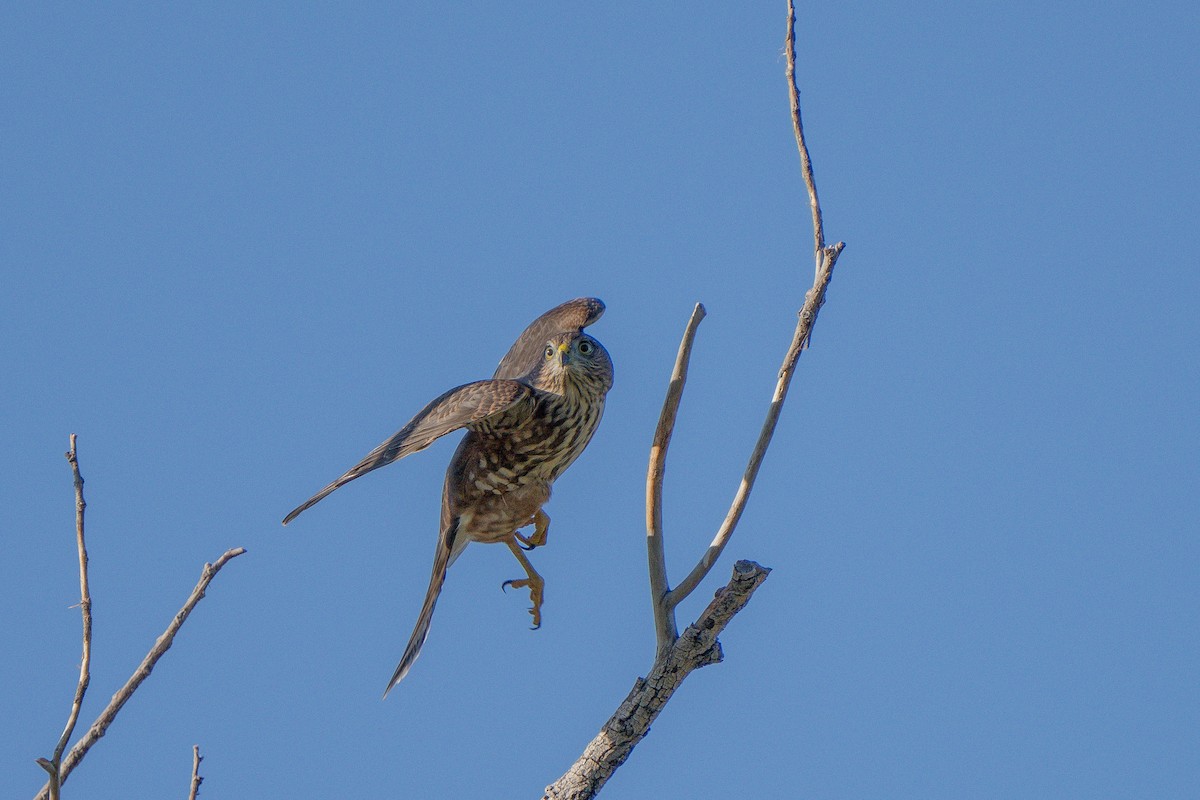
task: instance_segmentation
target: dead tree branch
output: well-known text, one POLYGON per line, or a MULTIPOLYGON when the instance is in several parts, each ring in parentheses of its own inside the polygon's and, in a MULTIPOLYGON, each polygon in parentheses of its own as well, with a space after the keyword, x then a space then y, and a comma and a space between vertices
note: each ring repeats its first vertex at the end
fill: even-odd
POLYGON ((228 561, 246 552, 245 548, 228 549, 214 564, 205 564, 199 581, 182 607, 124 686, 116 693, 85 734, 63 758, 62 754, 78 717, 84 691, 87 687, 90 661, 91 601, 87 586, 87 559, 83 536, 83 510, 82 481, 75 456, 75 435, 71 436, 71 449, 67 455, 75 474, 77 534, 80 553, 82 602, 84 613, 84 659, 81 668, 81 677, 68 725, 56 748, 53 759, 37 759, 51 777, 37 796, 37 800, 58 800, 61 785, 94 744, 104 735, 120 710, 150 673, 159 660, 171 646, 175 636, 194 608, 204 596, 211 581, 228 561))
POLYGON ((82 618, 82 652, 79 678, 67 722, 50 759, 38 759, 37 761, 49 775, 48 788, 51 800, 58 800, 61 783, 65 776, 61 773, 62 755, 78 721, 84 697, 90 682, 90 673, 92 630, 91 600, 88 577, 88 559, 84 531, 84 521, 86 505, 83 493, 84 484, 77 458, 77 434, 71 434, 69 438, 69 449, 65 456, 71 466, 75 493, 76 523, 76 533, 80 580, 80 606, 82 618))
POLYGON ((698 303, 694 309, 683 336, 651 448, 648 468, 646 509, 647 515, 647 539, 651 595, 657 642, 657 656, 661 658, 674 643, 678 635, 673 606, 667 603, 669 588, 666 566, 662 519, 662 493, 666 464, 666 455, 674 428, 680 400, 686 381, 692 347, 697 328, 706 313, 703 305, 698 303))
POLYGON ((712 569, 732 535, 744 511, 763 460, 773 437, 787 394, 799 355, 810 335, 832 274, 832 258, 818 276, 818 282, 807 294, 792 341, 784 358, 775 389, 765 419, 730 508, 716 535, 696 566, 676 587, 668 592, 663 602, 670 614, 693 591, 712 569))
POLYGON ((722 588, 698 619, 677 638, 664 657, 657 658, 647 677, 638 679, 628 696, 567 773, 544 791, 543 800, 581 800, 594 797, 616 769, 624 762, 638 742, 649 732, 650 726, 684 679, 696 669, 720 662, 723 656, 717 637, 736 613, 746 605, 754 591, 766 578, 770 570, 750 561, 739 561, 734 566, 732 577, 726 587, 722 588))
POLYGON ((200 786, 204 780, 199 773, 200 762, 204 759, 200 756, 198 745, 193 745, 193 763, 190 787, 188 800, 195 800, 198 796, 200 786))
POLYGON ((750 561, 737 561, 731 582, 721 590, 699 619, 679 637, 674 609, 695 590, 712 569, 732 535, 744 511, 767 450, 771 442, 801 353, 807 346, 844 242, 827 247, 811 161, 804 135, 795 72, 795 12, 793 0, 788 0, 785 50, 792 123, 812 215, 816 275, 798 315, 797 324, 779 370, 777 383, 758 437, 726 517, 699 562, 675 589, 669 588, 663 535, 662 498, 666 454, 673 432, 698 324, 705 315, 704 306, 697 304, 684 332, 651 448, 647 477, 647 542, 650 587, 657 643, 656 656, 648 677, 638 680, 633 690, 571 768, 558 781, 546 789, 543 800, 593 798, 615 770, 624 762, 683 679, 695 669, 722 660, 717 637, 770 571, 750 561))
POLYGON ((785 45, 786 72, 793 129, 801 161, 801 169, 808 195, 811 213, 816 257, 817 282, 819 282, 821 266, 821 254, 825 247, 823 223, 811 160, 803 130, 798 87, 795 76, 795 15, 794 0, 788 0, 788 15, 785 45))

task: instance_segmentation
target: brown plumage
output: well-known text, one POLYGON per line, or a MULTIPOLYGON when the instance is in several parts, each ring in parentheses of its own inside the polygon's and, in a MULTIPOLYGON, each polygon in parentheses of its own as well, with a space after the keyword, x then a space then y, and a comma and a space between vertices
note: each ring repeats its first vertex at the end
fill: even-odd
POLYGON ((549 499, 553 482, 583 451, 598 426, 613 378, 612 362, 602 344, 581 330, 601 316, 605 305, 596 298, 582 298, 560 305, 538 318, 524 331, 501 362, 492 380, 474 382, 453 389, 433 401, 402 429, 366 456, 361 462, 289 514, 284 524, 347 482, 425 447, 441 436, 463 427, 467 430, 448 467, 443 490, 440 532, 430 582, 414 631, 384 695, 405 676, 422 649, 447 568, 471 541, 507 544, 522 565, 527 577, 505 584, 530 590, 534 627, 539 627, 543 582, 522 551, 544 544, 549 520, 541 508, 549 499), (532 523, 536 530, 528 538, 516 531, 532 523))

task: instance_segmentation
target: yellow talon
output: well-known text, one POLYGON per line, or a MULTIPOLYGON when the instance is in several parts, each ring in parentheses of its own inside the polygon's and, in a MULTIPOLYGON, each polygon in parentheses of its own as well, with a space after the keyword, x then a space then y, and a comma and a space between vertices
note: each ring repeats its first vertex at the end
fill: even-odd
MULTIPOLYGON (((507 542, 508 546, 525 570, 527 575, 526 579, 508 580, 502 584, 502 589, 512 586, 514 588, 528 588, 532 605, 529 612, 533 618, 533 625, 531 629, 536 630, 541 626, 541 608, 544 596, 544 579, 539 575, 525 556, 516 540, 516 534, 514 538, 507 542)), ((547 525, 550 519, 543 514, 547 525)), ((544 542, 544 528, 542 537, 544 542)))
POLYGON ((522 545, 524 550, 528 551, 545 544, 547 539, 548 528, 550 523, 550 518, 543 511, 539 509, 527 524, 533 524, 535 527, 534 533, 530 536, 526 537, 518 532, 514 532, 514 536, 522 545))

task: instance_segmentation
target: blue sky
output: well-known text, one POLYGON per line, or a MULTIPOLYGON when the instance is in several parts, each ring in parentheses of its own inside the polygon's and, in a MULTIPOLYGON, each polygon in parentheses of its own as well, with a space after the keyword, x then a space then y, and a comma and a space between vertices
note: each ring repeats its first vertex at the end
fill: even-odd
MULTIPOLYGON (((87 494, 95 625, 93 676, 81 730, 125 680, 192 589, 203 563, 238 545, 250 550, 223 571, 155 673, 67 783, 65 797, 185 796, 193 743, 202 746, 205 796, 332 797, 375 794, 453 798, 535 796, 570 764, 653 658, 642 509, 647 450, 679 337, 694 302, 707 304, 667 475, 666 532, 672 579, 685 575, 722 519, 754 439, 811 272, 811 232, 788 119, 782 57, 784 6, 488 4, 207 4, 195 6, 12 4, 0 13, 0 343, 0 537, 0 636, 0 796, 32 796, 68 711, 80 645, 67 435, 77 432, 87 494), (449 387, 488 376, 522 326, 550 306, 585 293, 604 298, 609 310, 593 331, 614 356, 617 380, 598 437, 556 487, 549 545, 533 555, 548 584, 543 629, 529 633, 525 597, 498 588, 519 571, 505 548, 474 546, 454 565, 421 661, 386 703, 378 700, 416 617, 429 570, 449 440, 342 489, 284 530, 278 520, 449 387)), ((602 796, 609 798, 719 796, 796 797, 1173 797, 1195 793, 1200 745, 1200 462, 1196 155, 1200 126, 1195 9, 1184 3, 1015 3, 801 5, 798 73, 829 238, 848 244, 746 516, 713 576, 679 612, 690 621, 740 557, 775 570, 723 637, 726 662, 692 675, 602 796)))

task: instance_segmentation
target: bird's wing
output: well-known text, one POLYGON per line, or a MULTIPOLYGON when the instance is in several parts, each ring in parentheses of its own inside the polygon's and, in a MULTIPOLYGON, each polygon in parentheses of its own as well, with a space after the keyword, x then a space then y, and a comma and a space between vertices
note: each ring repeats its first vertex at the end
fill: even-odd
POLYGON ((550 338, 561 333, 578 332, 598 320, 605 310, 605 304, 597 298, 584 297, 566 302, 542 314, 525 329, 501 361, 493 377, 497 379, 522 379, 541 364, 543 349, 550 338))
POLYGON ((397 433, 377 447, 355 466, 286 516, 283 521, 285 525, 301 513, 341 486, 369 472, 427 447, 438 438, 470 424, 501 415, 531 395, 533 391, 530 387, 515 380, 488 380, 475 382, 450 390, 430 403, 397 433))

